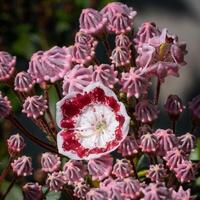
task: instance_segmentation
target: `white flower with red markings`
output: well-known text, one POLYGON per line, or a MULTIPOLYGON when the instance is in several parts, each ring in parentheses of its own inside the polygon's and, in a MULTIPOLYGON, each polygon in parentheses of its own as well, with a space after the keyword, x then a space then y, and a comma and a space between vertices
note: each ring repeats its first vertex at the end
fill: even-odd
POLYGON ((130 118, 127 114, 125 107, 123 103, 119 102, 116 96, 113 91, 106 87, 101 83, 97 82, 98 83, 93 83, 86 87, 81 94, 70 93, 57 103, 57 124, 62 130, 58 133, 57 137, 58 149, 60 153, 72 159, 79 160, 87 160, 91 159, 98 158, 109 153, 113 151, 118 147, 128 134, 130 118))

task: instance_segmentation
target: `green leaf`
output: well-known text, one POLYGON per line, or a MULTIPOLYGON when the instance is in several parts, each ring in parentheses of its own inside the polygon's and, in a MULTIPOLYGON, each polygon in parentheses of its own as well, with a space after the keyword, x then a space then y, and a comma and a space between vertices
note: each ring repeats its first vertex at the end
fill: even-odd
POLYGON ((200 177, 198 177, 195 182, 196 182, 196 185, 200 186, 200 177))
POLYGON ((46 200, 59 200, 61 196, 61 192, 55 192, 49 191, 51 192, 48 192, 46 196, 46 200))
MULTIPOLYGON (((10 191, 5 199, 6 200, 21 200, 23 199, 23 195, 21 190, 20 187, 19 187, 16 185, 14 185, 10 191)), ((10 184, 8 181, 4 181, 0 186, 0 191, 4 194, 9 186, 10 184)))
POLYGON ((136 171, 144 170, 142 169, 147 169, 148 167, 149 159, 148 161, 148 156, 146 154, 142 154, 142 155, 139 159, 137 163, 136 169, 138 170, 136 171))
POLYGON ((197 161, 199 161, 200 159, 200 139, 198 139, 197 142, 197 146, 193 152, 191 152, 190 156, 190 160, 197 161))
POLYGON ((145 170, 142 170, 137 173, 139 178, 144 177, 145 177, 148 171, 149 170, 143 169, 145 170))

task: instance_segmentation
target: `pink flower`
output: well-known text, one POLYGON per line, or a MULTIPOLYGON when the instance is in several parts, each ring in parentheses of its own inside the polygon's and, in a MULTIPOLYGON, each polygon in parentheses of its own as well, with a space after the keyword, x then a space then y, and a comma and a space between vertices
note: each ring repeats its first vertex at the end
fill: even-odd
POLYGON ((116 36, 115 41, 115 46, 126 47, 127 48, 131 46, 131 42, 128 36, 124 34, 120 34, 116 36))
POLYGON ((8 150, 10 155, 13 156, 17 155, 18 154, 24 149, 25 145, 25 143, 23 137, 18 134, 14 134, 16 135, 12 135, 8 138, 10 139, 7 139, 8 150))
POLYGON ((93 34, 97 35, 103 31, 107 22, 107 19, 100 13, 96 10, 91 8, 86 8, 88 9, 83 9, 79 20, 80 26, 80 30, 86 33, 93 34))
POLYGON ((94 48, 86 44, 75 43, 75 44, 72 49, 72 61, 77 63, 78 64, 86 64, 92 61, 93 58, 95 54, 94 48))
POLYGON ((147 100, 142 100, 138 102, 135 108, 135 112, 134 114, 136 118, 136 120, 141 122, 144 123, 150 124, 156 120, 158 116, 159 111, 158 110, 157 106, 155 105, 151 102, 147 100))
POLYGON ((157 129, 154 134, 156 137, 158 141, 158 149, 157 153, 162 156, 164 156, 165 155, 167 151, 169 151, 175 147, 177 146, 177 141, 178 143, 176 136, 174 135, 172 130, 170 129, 165 129, 167 130, 161 129, 157 129))
POLYGON ((52 174, 48 174, 48 176, 46 180, 46 184, 47 186, 50 190, 51 191, 57 192, 61 190, 62 190, 62 189, 66 183, 65 177, 64 176, 62 172, 60 171, 58 172, 53 172, 52 174))
POLYGON ((81 93, 85 87, 89 85, 92 81, 92 70, 89 68, 85 68, 80 65, 75 65, 75 67, 67 73, 66 74, 64 78, 63 85, 63 94, 66 95, 70 93, 81 93))
POLYGON ((171 193, 166 186, 162 183, 151 183, 143 189, 143 196, 144 194, 143 200, 166 200, 170 199, 171 193))
POLYGON ((32 165, 32 161, 30 157, 24 156, 20 156, 22 157, 18 157, 18 159, 14 160, 11 164, 12 169, 14 173, 18 176, 25 176, 32 175, 32 169, 33 171, 32 165))
POLYGON ((154 136, 154 135, 150 133, 145 133, 147 134, 142 135, 140 139, 140 143, 139 147, 140 147, 142 152, 151 153, 155 152, 157 150, 158 144, 156 136, 154 136))
POLYGON ((84 179, 85 174, 86 176, 86 171, 85 167, 81 161, 72 160, 68 160, 70 161, 66 162, 63 168, 63 173, 65 177, 65 178, 69 184, 73 184, 75 183, 82 182, 84 179))
POLYGON ((137 154, 139 150, 139 148, 138 144, 136 140, 133 136, 127 136, 125 139, 118 148, 118 152, 122 154, 123 157, 130 156, 137 154))
POLYGON ((132 97, 133 95, 135 98, 139 98, 141 95, 146 94, 147 94, 149 86, 151 85, 148 79, 145 75, 140 69, 130 68, 129 72, 124 72, 122 73, 121 82, 122 88, 121 90, 126 93, 128 98, 132 97))
POLYGON ((167 29, 163 29, 159 36, 155 36, 152 38, 148 39, 148 44, 143 44, 138 50, 139 55, 136 61, 139 66, 147 69, 146 71, 150 77, 151 76, 155 75, 156 76, 161 80, 159 81, 163 82, 165 77, 169 75, 178 76, 180 76, 178 72, 180 67, 186 64, 184 60, 184 55, 186 54, 185 45, 180 45, 178 42, 177 38, 175 38, 167 33, 167 29), (175 59, 178 58, 180 59, 175 59))
POLYGON ((130 119, 126 112, 125 107, 117 98, 113 91, 106 87, 100 83, 94 83, 83 89, 83 94, 78 94, 70 93, 60 101, 57 104, 57 124, 62 130, 57 136, 57 143, 59 152, 64 155, 77 160, 83 159, 87 160, 97 158, 107 154, 113 151, 118 147, 128 134, 129 126, 130 119))
POLYGON ((159 34, 159 30, 157 28, 155 23, 151 22, 146 22, 144 23, 140 26, 135 39, 134 40, 134 41, 136 45, 136 49, 141 46, 145 43, 148 43, 149 39, 153 37, 158 35, 159 34))
POLYGON ((184 161, 180 164, 178 164, 177 168, 174 169, 177 179, 182 183, 185 182, 190 182, 190 181, 195 179, 195 171, 194 171, 192 162, 190 161, 184 160, 186 161, 184 161))
POLYGON ((33 183, 29 182, 25 184, 22 188, 23 192, 24 200, 42 200, 43 198, 42 186, 37 183, 33 183))
POLYGON ((59 169, 61 164, 60 157, 58 155, 54 154, 53 154, 50 152, 45 152, 47 153, 43 153, 41 158, 41 162, 42 170, 45 172, 50 172, 50 173, 55 171, 59 171, 57 170, 59 169))
POLYGON ((4 118, 8 116, 9 116, 9 113, 10 115, 12 109, 11 102, 9 101, 7 96, 2 96, 1 91, 0 94, 0 118, 4 118))
POLYGON ((32 96, 30 97, 31 96, 27 97, 23 105, 23 108, 22 112, 26 113, 28 118, 29 117, 36 119, 37 117, 38 119, 38 117, 43 115, 45 111, 48 107, 47 105, 47 101, 41 96, 32 96))
POLYGON ((39 51, 33 54, 30 61, 29 66, 28 72, 37 83, 40 83, 45 81, 49 81, 52 83, 63 78, 67 71, 71 68, 71 64, 70 55, 66 53, 65 49, 56 46, 44 52, 43 51, 39 51))
POLYGON ((133 169, 131 164, 129 160, 125 159, 121 159, 120 161, 118 158, 114 166, 113 165, 113 169, 112 174, 113 174, 117 177, 122 179, 123 178, 130 176, 132 173, 133 175, 133 169))
POLYGON ((92 79, 93 82, 101 82, 106 86, 112 88, 113 88, 115 83, 119 81, 118 80, 117 76, 118 72, 114 70, 114 66, 112 65, 105 64, 101 64, 101 65, 98 66, 98 65, 93 66, 93 70, 92 79))
POLYGON ((75 43, 78 43, 82 45, 87 45, 94 48, 97 44, 98 43, 93 36, 87 33, 80 31, 76 33, 75 38, 75 43))
POLYGON ((109 176, 111 172, 113 163, 113 158, 108 154, 96 159, 92 159, 88 161, 88 170, 90 175, 91 175, 93 180, 100 180, 100 181, 109 176))
POLYGON ((104 200, 108 199, 108 194, 105 190, 97 188, 92 188, 86 195, 86 200, 104 200))
POLYGON ((74 192, 74 196, 79 197, 77 198, 85 199, 86 197, 87 192, 91 189, 90 188, 89 185, 88 185, 83 182, 80 182, 76 184, 73 191, 74 192))
POLYGON ((194 121, 199 122, 200 122, 200 95, 196 96, 196 97, 192 99, 193 100, 189 102, 189 108, 192 114, 193 118, 194 121))
POLYGON ((124 4, 119 2, 112 2, 114 3, 110 3, 105 7, 101 10, 102 15, 107 17, 108 21, 108 23, 107 28, 109 32, 113 32, 117 34, 128 32, 130 31, 133 25, 133 20, 137 13, 136 11, 124 4))
POLYGON ((14 84, 15 88, 13 88, 17 91, 22 92, 26 92, 30 91, 33 87, 35 82, 32 78, 29 73, 22 71, 24 72, 20 72, 16 75, 14 84))
POLYGON ((150 165, 147 175, 147 177, 151 179, 152 182, 160 182, 164 181, 164 180, 167 175, 167 170, 165 169, 163 164, 157 164, 155 165, 150 165))
POLYGON ((178 137, 179 147, 184 151, 182 152, 189 153, 195 148, 195 144, 196 138, 195 136, 189 133, 187 133, 178 137))
POLYGON ((185 158, 183 152, 176 147, 171 150, 167 151, 165 156, 164 159, 166 161, 166 165, 171 169, 169 170, 175 170, 173 169, 177 168, 177 166, 183 162, 185 158))
POLYGON ((185 107, 182 102, 180 98, 176 95, 169 95, 165 104, 164 107, 166 111, 172 119, 177 119, 179 116, 183 111, 185 107))
POLYGON ((126 199, 138 199, 141 194, 140 182, 138 180, 131 177, 127 178, 124 178, 122 182, 118 183, 118 185, 120 188, 120 192, 121 192, 123 197, 126 199))
POLYGON ((9 79, 10 79, 14 71, 14 69, 16 62, 16 57, 13 57, 8 53, 4 51, 0 51, 0 81, 5 81, 9 79))
POLYGON ((130 64, 131 58, 131 51, 130 49, 125 47, 121 47, 117 46, 112 52, 110 59, 111 59, 113 64, 117 67, 122 66, 126 66, 130 64))

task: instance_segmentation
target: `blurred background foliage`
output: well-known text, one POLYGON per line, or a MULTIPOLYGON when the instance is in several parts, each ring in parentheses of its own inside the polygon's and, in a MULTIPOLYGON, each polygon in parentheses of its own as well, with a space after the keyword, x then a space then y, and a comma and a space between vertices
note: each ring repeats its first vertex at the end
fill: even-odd
MULTIPOLYGON (((0 0, 0 50, 7 51, 13 55, 17 56, 17 71, 26 70, 31 56, 35 52, 39 50, 46 50, 54 46, 64 46, 72 45, 74 41, 74 37, 79 28, 79 18, 82 8, 91 7, 96 9, 100 9, 112 0, 0 0)), ((200 92, 200 73, 198 66, 200 62, 199 54, 200 34, 200 16, 197 11, 200 11, 200 4, 199 0, 169 0, 165 1, 155 0, 124 0, 122 2, 134 7, 138 12, 138 17, 136 18, 135 27, 144 21, 153 21, 158 22, 158 26, 167 27, 173 32, 178 34, 183 40, 187 41, 189 52, 188 61, 189 69, 184 69, 180 79, 175 79, 176 84, 170 79, 165 85, 161 95, 162 102, 171 93, 177 93, 186 102, 200 92)), ((12 130, 12 126, 9 122, 5 121, 1 124, 0 131, 0 171, 5 168, 8 158, 6 147, 5 140, 10 134, 17 130, 12 130)), ((179 122, 178 129, 180 133, 190 130, 190 123, 188 123, 189 112, 186 112, 179 122)), ((15 95, 11 92, 1 83, 0 88, 6 95, 8 95, 16 112, 19 110, 19 104, 15 95)), ((35 165, 37 164, 37 154, 43 150, 34 146, 32 149, 32 144, 28 140, 26 145, 31 147, 25 152, 29 155, 33 157, 35 165)), ((16 185, 7 198, 7 200, 22 200, 22 193, 16 185)), ((37 136, 42 137, 36 127, 32 127, 31 121, 24 118, 19 111, 19 116, 23 121, 37 136)), ((191 159, 196 161, 200 160, 200 141, 199 139, 196 150, 191 154, 191 159)), ((161 112, 161 117, 157 125, 165 129, 168 121, 166 120, 167 116, 161 112)), ((56 95, 54 90, 50 89, 51 97, 51 109, 55 110, 56 95)), ((52 200, 61 199, 61 193, 53 194, 49 193, 47 197, 48 200, 52 200)), ((5 181, 0 187, 0 193, 6 190, 9 183, 5 181)), ((192 185, 197 191, 200 184, 200 177, 192 185)), ((39 179, 44 175, 39 170, 35 173, 34 178, 39 179)), ((195 132, 199 137, 199 129, 195 132)), ((143 166, 146 161, 143 158, 143 166)), ((20 181, 21 185, 24 180, 20 181)))

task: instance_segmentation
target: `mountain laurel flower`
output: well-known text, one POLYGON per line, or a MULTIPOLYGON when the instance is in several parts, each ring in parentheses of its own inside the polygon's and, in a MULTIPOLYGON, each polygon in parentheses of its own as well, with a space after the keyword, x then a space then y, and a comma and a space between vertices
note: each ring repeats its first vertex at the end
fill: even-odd
POLYGON ((140 137, 139 146, 140 147, 142 152, 151 153, 157 152, 156 151, 158 146, 158 142, 156 136, 154 136, 154 135, 150 133, 147 133, 145 134, 140 137))
POLYGON ((90 159, 88 162, 88 169, 89 173, 92 177, 93 180, 100 180, 100 181, 109 176, 112 170, 113 160, 113 158, 108 154, 109 155, 105 155, 99 158, 94 159, 90 159))
POLYGON ((106 86, 110 88, 113 88, 116 82, 118 82, 118 80, 117 76, 118 72, 114 70, 114 66, 112 65, 104 64, 100 64, 102 65, 97 65, 93 66, 92 81, 95 82, 101 82, 106 86))
POLYGON ((167 153, 166 152, 171 150, 178 145, 178 141, 175 135, 171 129, 165 129, 167 130, 161 129, 157 129, 154 133, 154 134, 156 137, 158 141, 158 149, 157 153, 162 156, 163 156, 167 153))
POLYGON ((118 152, 122 154, 123 157, 130 156, 137 154, 139 150, 138 142, 137 141, 133 136, 127 136, 125 139, 118 148, 118 152))
POLYGON ((136 104, 135 111, 134 115, 135 115, 137 121, 139 121, 145 124, 150 124, 154 122, 158 117, 158 113, 159 113, 157 106, 152 103, 151 101, 146 100, 142 100, 140 101, 136 104))
POLYGON ((159 33, 159 32, 158 28, 157 28, 155 23, 151 22, 144 22, 139 28, 137 33, 136 34, 136 38, 134 40, 136 49, 137 49, 143 45, 144 43, 148 43, 149 39, 153 37, 158 35, 159 33))
POLYGON ((20 156, 22 157, 19 157, 11 163, 11 166, 14 173, 15 174, 18 176, 27 176, 32 175, 33 168, 32 167, 32 159, 30 157, 24 156, 20 156))
POLYGON ((81 31, 89 34, 93 34, 98 36, 100 34, 104 31, 106 23, 107 23, 107 18, 99 12, 97 10, 90 8, 86 8, 88 9, 83 9, 79 19, 80 27, 80 29, 81 31))
POLYGON ((43 198, 42 186, 37 183, 36 183, 29 182, 25 184, 22 188, 24 199, 25 200, 42 200, 43 198))
POLYGON ((121 90, 126 93, 128 98, 132 97, 133 95, 135 98, 139 98, 141 95, 146 94, 147 94, 149 86, 151 85, 148 79, 145 75, 140 69, 130 68, 129 72, 123 72, 122 75, 120 83, 121 83, 122 87, 122 89, 121 90))
POLYGON ((60 157, 57 155, 50 152, 46 152, 44 153, 43 153, 41 157, 41 161, 42 171, 46 172, 50 172, 51 173, 55 171, 58 171, 60 167, 61 163, 60 157))
POLYGON ((87 45, 91 47, 95 48, 98 43, 96 39, 90 34, 80 31, 76 33, 75 38, 75 43, 78 43, 82 45, 87 45))
POLYGON ((74 195, 75 196, 82 199, 85 199, 86 197, 87 192, 89 192, 90 188, 88 184, 87 186, 87 184, 83 182, 78 182, 80 183, 76 183, 73 191, 74 195))
POLYGON ((185 107, 182 102, 180 98, 176 95, 169 95, 166 102, 164 106, 165 110, 173 120, 179 119, 178 118, 181 113, 182 113, 185 108, 185 107))
POLYGON ((178 164, 177 168, 174 169, 175 173, 175 174, 177 178, 181 183, 185 182, 189 182, 195 179, 195 171, 193 167, 193 165, 191 161, 184 160, 181 164, 178 164))
POLYGON ((18 154, 24 149, 25 145, 25 143, 23 137, 18 134, 13 134, 15 135, 11 135, 7 140, 8 151, 11 156, 14 156, 18 154))
POLYGON ((91 62, 95 54, 94 48, 86 44, 75 43, 75 44, 72 49, 72 61, 78 64, 87 64, 91 62))
POLYGON ((29 92, 34 86, 35 82, 32 78, 30 74, 24 71, 20 72, 16 75, 14 83, 15 88, 13 88, 17 91, 22 92, 29 92))
POLYGON ((173 169, 177 168, 177 166, 183 162, 185 158, 184 154, 182 150, 178 150, 180 149, 176 147, 172 149, 168 151, 167 151, 165 156, 164 159, 166 161, 166 165, 171 169, 169 170, 175 170, 173 169))
POLYGON ((142 190, 143 196, 142 200, 166 200, 170 199, 171 195, 171 193, 168 188, 163 184, 165 183, 161 183, 160 182, 156 183, 151 183, 143 189, 142 190))
POLYGON ((86 200, 104 200, 108 199, 108 194, 105 190, 98 188, 92 188, 86 195, 86 200))
POLYGON ((116 162, 113 167, 112 174, 121 179, 122 179, 129 176, 134 173, 133 170, 132 166, 129 160, 125 159, 117 159, 116 162))
POLYGON ((25 113, 26 113, 27 117, 36 119, 37 118, 40 116, 42 116, 48 107, 47 104, 47 100, 44 99, 43 96, 39 96, 35 95, 36 96, 28 96, 25 100, 24 105, 23 103, 23 108, 22 112, 25 113))
POLYGON ((167 176, 167 170, 165 169, 163 164, 156 164, 154 165, 150 165, 147 175, 148 178, 150 178, 152 182, 160 182, 164 181, 164 180, 167 176))
POLYGON ((132 177, 127 177, 129 178, 125 178, 119 183, 118 184, 119 188, 120 186, 120 192, 125 199, 138 199, 140 197, 141 193, 141 189, 140 182, 136 179, 135 179, 132 177))
POLYGON ((63 173, 65 177, 66 181, 67 179, 68 184, 72 184, 76 183, 81 182, 84 180, 84 176, 86 175, 86 169, 84 165, 81 161, 74 160, 70 160, 64 164, 63 169, 63 173))
POLYGON ((200 123, 200 95, 196 96, 196 97, 192 99, 193 100, 189 102, 189 108, 192 114, 193 120, 194 122, 199 123, 200 123))
POLYGON ((130 118, 127 114, 124 104, 118 101, 116 96, 113 91, 101 84, 102 83, 96 82, 98 83, 93 83, 84 89, 82 94, 78 94, 70 93, 57 103, 57 122, 58 126, 62 129, 57 135, 57 142, 59 153, 69 157, 76 160, 88 160, 98 158, 111 152, 118 148, 118 147, 128 134, 130 118))
POLYGON ((11 56, 10 54, 4 51, 0 51, 0 81, 6 81, 10 79, 14 72, 15 68, 14 69, 16 62, 16 57, 11 56))
POLYGON ((115 46, 124 47, 129 48, 131 46, 131 42, 128 36, 124 34, 120 34, 116 36, 115 41, 115 46))
POLYGON ((3 96, 1 92, 0 93, 0 118, 4 118, 9 116, 12 110, 12 106, 10 101, 7 96, 3 96))
POLYGON ((84 88, 88 86, 92 81, 92 69, 90 68, 84 68, 83 66, 79 65, 75 65, 73 69, 66 73, 66 74, 63 81, 63 94, 66 95, 70 93, 82 93, 84 88))
POLYGON ((107 17, 108 20, 107 29, 109 32, 117 34, 123 33, 130 32, 131 29, 133 25, 133 20, 137 13, 137 12, 132 9, 134 8, 129 7, 126 5, 122 3, 118 2, 113 2, 106 5, 101 11, 101 12, 103 16, 107 17))
POLYGON ((190 133, 189 132, 185 134, 178 137, 179 146, 183 151, 184 152, 189 154, 195 147, 195 145, 196 137, 190 133))
POLYGON ((48 176, 46 180, 46 184, 47 186, 50 190, 51 191, 57 192, 61 190, 62 190, 62 189, 66 183, 65 177, 64 176, 62 172, 60 171, 58 172, 53 172, 52 174, 48 174, 48 176))
POLYGON ((112 60, 112 65, 113 63, 116 67, 125 66, 129 65, 131 61, 131 50, 129 48, 117 46, 112 52, 111 55, 110 59, 112 60))
POLYGON ((52 83, 63 78, 66 73, 71 67, 71 62, 70 57, 66 52, 64 48, 59 47, 55 46, 48 50, 44 52, 45 51, 39 51, 33 54, 29 63, 29 67, 28 72, 37 83, 41 83, 46 81, 50 81, 52 83))

